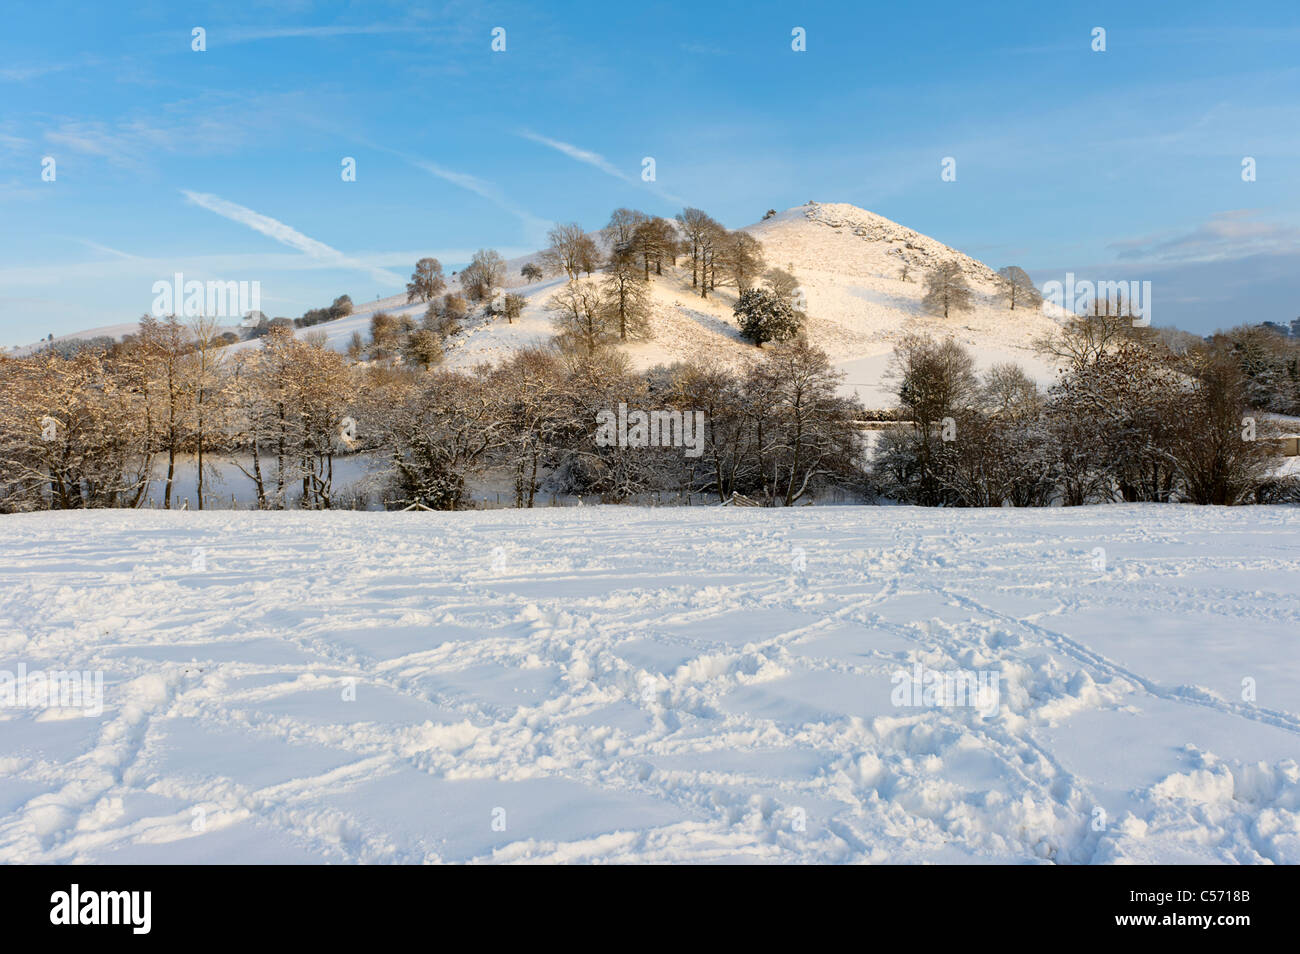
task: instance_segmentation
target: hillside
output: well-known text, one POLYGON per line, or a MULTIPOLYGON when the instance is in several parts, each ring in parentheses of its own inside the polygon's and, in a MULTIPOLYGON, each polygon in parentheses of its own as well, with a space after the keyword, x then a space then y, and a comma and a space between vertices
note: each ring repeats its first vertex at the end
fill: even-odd
MULTIPOLYGON (((873 407, 893 403, 884 375, 895 341, 909 330, 953 337, 973 350, 981 367, 1000 361, 1017 361, 1045 385, 1053 378, 1053 369, 1032 351, 1031 341, 1055 325, 1047 313, 1008 308, 992 268, 911 229, 849 204, 811 204, 792 208, 744 229, 762 242, 767 265, 787 267, 800 279, 807 301, 809 335, 846 373, 846 387, 873 407), (923 271, 947 259, 960 263, 975 293, 975 309, 945 320, 925 313, 921 306, 923 271), (900 279, 903 263, 911 265, 911 281, 900 279)), ((626 346, 637 368, 702 357, 732 365, 755 350, 738 335, 732 313, 737 291, 721 287, 704 300, 690 285, 690 269, 679 266, 652 280, 653 338, 626 346)), ((563 283, 563 276, 523 285, 518 272, 534 255, 508 261, 507 285, 529 301, 520 320, 513 324, 475 317, 448 345, 447 364, 461 368, 499 360, 517 348, 548 342, 553 331, 543 305, 563 283)), ((365 304, 354 316, 312 328, 326 333, 330 346, 343 351, 355 330, 366 336, 370 317, 377 309, 420 317, 424 305, 407 305, 404 294, 365 304)))
MULTIPOLYGON (((992 268, 913 230, 852 205, 811 203, 795 207, 745 229, 762 243, 767 265, 786 267, 799 278, 807 303, 809 337, 846 373, 846 391, 857 392, 870 407, 892 404, 892 395, 883 377, 895 342, 904 333, 914 331, 953 337, 973 350, 981 368, 999 361, 1016 361, 1045 385, 1054 377, 1052 368, 1032 352, 1031 341, 1055 325, 1047 314, 1023 309, 1009 310, 992 268), (950 259, 960 263, 975 294, 975 308, 946 320, 925 313, 921 305, 925 270, 950 259), (910 281, 900 278, 904 262, 911 267, 910 281)), ((732 313, 737 291, 720 287, 705 300, 690 285, 690 269, 679 266, 652 280, 652 338, 626 346, 637 368, 701 357, 732 366, 755 349, 738 335, 732 313)), ((458 369, 499 360, 521 347, 545 344, 553 333, 544 303, 564 282, 562 275, 525 285, 519 275, 522 265, 539 257, 535 254, 507 261, 507 289, 527 297, 522 319, 512 324, 476 316, 447 345, 447 364, 458 369)), ((324 333, 330 347, 343 352, 356 331, 367 340, 370 318, 378 310, 421 317, 426 305, 408 305, 404 294, 360 304, 354 316, 316 326, 301 333, 324 333)), ((232 348, 257 347, 256 341, 244 341, 232 348)))

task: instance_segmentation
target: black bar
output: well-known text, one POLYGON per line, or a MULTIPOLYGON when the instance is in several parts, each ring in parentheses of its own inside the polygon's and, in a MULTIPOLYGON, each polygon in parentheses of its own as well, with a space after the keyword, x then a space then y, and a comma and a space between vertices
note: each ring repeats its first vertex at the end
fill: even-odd
POLYGON ((514 929, 534 936, 587 934, 599 924, 623 931, 692 935, 688 924, 702 918, 723 935, 829 929, 837 924, 852 934, 879 938, 903 929, 923 943, 1015 936, 1035 945, 1127 936, 1184 942, 1196 934, 1226 945, 1253 937, 1295 936, 1295 869, 1284 867, 1042 867, 865 867, 833 872, 728 870, 720 882, 714 872, 699 868, 673 871, 660 886, 653 884, 664 872, 602 872, 598 880, 581 870, 538 877, 538 872, 497 873, 456 868, 302 867, 0 867, 0 915, 11 950, 24 940, 113 939, 128 943, 278 939, 334 945, 352 939, 370 942, 389 932, 418 932, 434 941, 442 930, 485 907, 507 916, 483 920, 492 936, 514 929), (73 883, 87 914, 100 904, 84 900, 96 892, 139 892, 140 907, 119 906, 122 924, 51 924, 60 892, 70 900, 73 883), (148 933, 135 933, 143 910, 143 892, 150 892, 148 933))

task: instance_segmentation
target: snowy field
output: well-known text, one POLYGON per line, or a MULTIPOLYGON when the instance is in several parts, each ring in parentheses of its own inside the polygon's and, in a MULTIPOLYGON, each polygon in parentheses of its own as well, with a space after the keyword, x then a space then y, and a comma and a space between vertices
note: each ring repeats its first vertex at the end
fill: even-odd
POLYGON ((18 704, 22 686, 0 674, 0 789, 0 862, 670 862, 1300 862, 1300 510, 1117 506, 1069 510, 939 511, 878 507, 781 510, 589 508, 452 514, 91 512, 0 517, 0 670, 103 672, 103 711, 18 704), (934 694, 964 673, 979 679, 979 693, 934 694))

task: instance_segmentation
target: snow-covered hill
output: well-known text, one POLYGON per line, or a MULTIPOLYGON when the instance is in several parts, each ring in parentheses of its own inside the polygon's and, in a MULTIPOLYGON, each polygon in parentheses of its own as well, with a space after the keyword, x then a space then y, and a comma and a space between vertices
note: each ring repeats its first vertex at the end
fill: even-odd
MULTIPOLYGON (((882 378, 895 342, 909 330, 953 337, 973 350, 982 368, 999 361, 1015 361, 1045 384, 1053 378, 1053 369, 1031 350, 1032 340, 1056 325, 1046 311, 1009 309, 992 268, 902 225, 851 205, 812 203, 790 209, 745 229, 762 243, 767 265, 789 268, 800 281, 807 304, 809 336, 847 373, 847 390, 857 392, 871 407, 892 404, 892 395, 882 378), (958 261, 975 293, 974 309, 945 319, 926 313, 922 306, 924 271, 944 261, 958 261), (901 277, 904 263, 911 267, 910 281, 901 277)), ((755 350, 738 335, 732 313, 737 291, 720 287, 705 300, 691 287, 689 263, 652 279, 653 338, 626 346, 637 367, 701 358, 732 364, 755 350)), ((546 343, 553 333, 544 303, 564 283, 561 276, 526 285, 519 275, 523 263, 537 259, 535 255, 508 261, 508 286, 529 301, 519 322, 475 318, 450 343, 446 361, 455 368, 498 361, 520 347, 546 343)), ((312 328, 327 335, 330 346, 343 351, 355 331, 367 337, 370 315, 379 310, 420 317, 424 305, 408 305, 402 295, 363 305, 354 316, 312 328)))
MULTIPOLYGON (((1053 369, 1031 350, 1031 341, 1055 325, 1046 310, 1009 309, 992 268, 913 230, 852 205, 811 203, 792 208, 745 229, 762 243, 766 264, 790 269, 800 281, 807 305, 809 335, 847 374, 846 390, 858 393, 869 406, 892 405, 892 395, 882 378, 895 342, 905 332, 916 331, 952 337, 971 348, 982 368, 999 361, 1016 361, 1044 384, 1053 379, 1053 369), (926 313, 922 306, 924 271, 944 261, 958 261, 975 293, 974 309, 945 319, 926 313), (911 267, 909 281, 902 278, 903 265, 911 267)), ((653 338, 626 346, 636 367, 700 358, 731 365, 755 350, 738 336, 732 313, 737 291, 721 287, 704 300, 690 285, 689 261, 683 269, 680 264, 652 280, 653 338)), ((553 332, 544 304, 564 282, 561 276, 526 285, 520 275, 522 265, 539 257, 535 254, 508 261, 507 288, 528 299, 522 318, 513 324, 476 316, 448 343, 447 364, 462 368, 500 360, 518 348, 547 343, 553 332)), ((355 315, 298 332, 324 334, 331 348, 344 352, 355 331, 368 340, 369 321, 377 310, 420 318, 427 306, 407 303, 403 294, 358 304, 355 315)), ((257 341, 246 341, 233 348, 257 347, 257 341)), ((336 293, 330 289, 319 296, 323 302, 336 293)))

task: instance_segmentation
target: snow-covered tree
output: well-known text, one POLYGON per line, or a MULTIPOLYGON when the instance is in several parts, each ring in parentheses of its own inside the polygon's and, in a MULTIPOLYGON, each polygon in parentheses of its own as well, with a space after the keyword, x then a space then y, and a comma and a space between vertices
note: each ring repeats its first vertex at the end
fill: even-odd
MULTIPOLYGON (((407 286, 407 302, 428 302, 443 291, 446 286, 442 265, 436 258, 426 257, 418 261, 411 279, 407 286)), ((351 303, 349 299, 347 313, 351 313, 351 303)), ((337 299, 335 304, 336 308, 340 303, 337 299)))
POLYGON ((552 317, 557 343, 565 350, 591 356, 603 350, 615 341, 619 331, 615 312, 610 309, 608 302, 597 285, 574 280, 547 300, 545 309, 552 317))
POLYGON ((1042 296, 1026 272, 1018 266, 1010 265, 998 270, 998 274, 1002 281, 1004 290, 1007 295, 1010 310, 1015 310, 1017 304, 1032 309, 1038 309, 1042 303, 1042 296))
POLYGON ((711 285, 711 272, 714 262, 718 239, 725 231, 721 224, 701 210, 688 207, 678 214, 676 219, 691 257, 692 271, 692 287, 700 287, 702 297, 707 297, 707 291, 711 285))
POLYGON ((725 232, 719 240, 718 257, 731 283, 741 292, 750 289, 763 271, 765 266, 762 246, 759 241, 743 231, 725 232))
POLYGON ((679 239, 675 224, 661 217, 653 217, 639 223, 633 234, 631 245, 633 251, 641 260, 644 277, 649 280, 652 263, 656 275, 661 275, 664 261, 667 260, 670 266, 676 264, 676 259, 679 249, 679 239))
POLYGON ((610 255, 602 288, 605 303, 616 326, 620 340, 643 337, 649 332, 650 302, 647 284, 630 246, 617 246, 610 255))
POLYGON ((768 341, 781 342, 794 338, 802 329, 802 319, 789 302, 767 289, 751 288, 742 293, 733 309, 733 313, 740 327, 740 332, 743 337, 760 347, 768 341))
POLYGON ((474 253, 470 264, 460 274, 460 282, 466 296, 471 302, 480 302, 490 300, 496 289, 502 286, 505 280, 505 261, 497 251, 489 249, 481 249, 474 253))
POLYGON ((949 317, 950 311, 970 310, 971 306, 971 291, 959 264, 952 261, 940 263, 926 274, 926 288, 922 302, 924 307, 933 313, 941 313, 945 318, 949 317))
POLYGON ((576 279, 584 269, 591 255, 590 241, 580 223, 573 222, 554 226, 548 232, 548 246, 541 256, 543 263, 548 267, 565 273, 570 280, 576 279))

